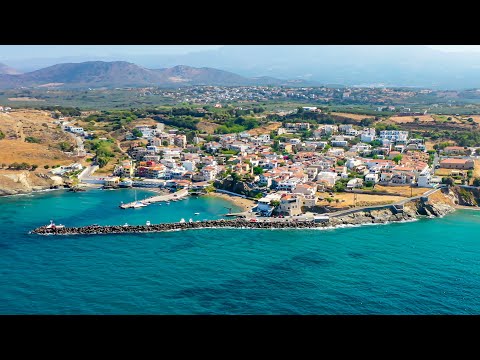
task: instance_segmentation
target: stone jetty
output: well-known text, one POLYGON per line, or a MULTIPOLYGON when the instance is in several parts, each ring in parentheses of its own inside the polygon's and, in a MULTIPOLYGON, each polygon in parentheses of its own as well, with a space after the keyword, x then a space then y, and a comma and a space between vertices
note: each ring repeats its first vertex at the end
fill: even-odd
POLYGON ((355 212, 335 217, 331 217, 325 221, 317 222, 313 220, 299 221, 300 220, 269 219, 266 221, 252 221, 240 218, 229 220, 210 220, 195 222, 188 222, 168 223, 145 225, 135 225, 101 226, 94 225, 81 227, 66 227, 53 229, 46 226, 40 227, 30 232, 34 234, 47 235, 88 235, 134 233, 150 233, 181 230, 216 228, 263 229, 300 229, 334 227, 349 225, 376 224, 411 220, 421 217, 440 217, 454 210, 451 206, 444 204, 426 204, 422 202, 417 202, 405 207, 401 212, 397 212, 392 209, 383 209, 355 212))

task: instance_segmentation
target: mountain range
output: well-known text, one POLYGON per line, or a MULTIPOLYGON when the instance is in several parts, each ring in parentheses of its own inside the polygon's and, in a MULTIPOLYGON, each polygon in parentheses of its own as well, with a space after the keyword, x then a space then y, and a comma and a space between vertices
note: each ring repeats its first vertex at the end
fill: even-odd
POLYGON ((198 68, 181 65, 158 69, 148 69, 129 62, 121 61, 106 62, 102 61, 88 61, 90 62, 58 64, 22 74, 6 65, 0 64, 0 88, 34 87, 57 86, 72 88, 99 87, 129 87, 148 86, 171 87, 194 85, 246 86, 251 85, 288 85, 297 86, 314 84, 314 82, 302 80, 282 80, 270 77, 246 77, 230 72, 206 67, 198 68))
MULTIPOLYGON (((9 59, 9 52, 15 54, 8 46, 2 52, 2 61, 25 73, 18 76, 12 68, 0 66, 0 87, 19 86, 50 82, 59 82, 69 86, 77 84, 98 86, 155 85, 162 86, 202 84, 228 85, 277 84, 340 84, 348 86, 367 86, 374 85, 416 87, 439 89, 460 89, 480 87, 480 52, 448 52, 421 45, 227 45, 218 48, 181 54, 161 54, 147 53, 143 54, 123 52, 120 45, 116 54, 100 55, 95 49, 89 54, 72 53, 67 57, 29 57, 9 59)), ((32 49, 32 54, 39 53, 38 49, 32 49)))

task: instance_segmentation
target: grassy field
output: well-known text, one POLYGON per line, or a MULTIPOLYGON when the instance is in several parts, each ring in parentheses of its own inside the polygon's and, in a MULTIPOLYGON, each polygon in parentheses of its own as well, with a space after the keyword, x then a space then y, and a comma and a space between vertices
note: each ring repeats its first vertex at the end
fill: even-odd
POLYGON ((220 125, 209 121, 201 120, 197 125, 198 130, 201 132, 205 132, 209 134, 213 134, 215 131, 220 125))
POLYGON ((371 115, 362 114, 358 114, 339 112, 332 112, 332 115, 336 115, 340 116, 354 120, 360 121, 366 118, 373 118, 373 116, 371 115))
POLYGON ((72 163, 76 161, 76 158, 68 156, 59 150, 53 150, 48 148, 48 146, 42 144, 28 143, 17 140, 0 140, 0 164, 10 164, 15 162, 20 163, 25 162, 31 164, 35 164, 43 168, 44 165, 49 165, 50 167, 54 165, 64 165, 72 163))
POLYGON ((412 193, 414 197, 422 194, 429 190, 428 189, 415 187, 411 188, 410 186, 386 186, 376 185, 374 189, 382 192, 386 192, 394 194, 400 194, 400 196, 410 197, 412 193))
MULTIPOLYGON (((381 205, 394 203, 405 199, 405 197, 399 196, 380 195, 362 194, 357 194, 356 206, 360 206, 381 205)), ((318 193, 319 196, 325 198, 329 197, 335 200, 331 203, 337 207, 346 207, 354 205, 354 193, 335 193, 332 197, 327 193, 318 193), (341 201, 337 205, 336 201, 337 199, 341 201)), ((325 200, 319 201, 318 205, 325 206, 330 204, 325 200)))
POLYGON ((31 164, 35 164, 41 167, 46 166, 69 164, 77 160, 69 156, 54 147, 63 141, 73 145, 73 139, 62 131, 50 116, 49 112, 30 110, 21 110, 8 113, 0 113, 0 130, 6 135, 5 139, 0 140, 0 164, 10 164, 14 162, 20 163, 25 162, 31 164), (26 140, 34 141, 28 143, 26 140))
POLYGON ((422 115, 420 116, 393 116, 389 118, 389 120, 397 124, 411 123, 415 122, 415 118, 418 118, 420 123, 425 123, 434 122, 433 116, 429 115, 422 115))
POLYGON ((278 122, 272 122, 270 123, 248 131, 248 133, 255 136, 266 133, 268 134, 269 132, 274 131, 281 127, 282 125, 282 123, 278 122))

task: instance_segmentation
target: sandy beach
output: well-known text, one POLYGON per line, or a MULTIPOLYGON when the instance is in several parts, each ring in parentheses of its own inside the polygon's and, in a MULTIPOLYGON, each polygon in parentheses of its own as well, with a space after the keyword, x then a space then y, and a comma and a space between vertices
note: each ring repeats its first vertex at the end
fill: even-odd
POLYGON ((205 196, 212 196, 222 198, 231 202, 237 206, 241 207, 242 211, 246 211, 251 209, 251 208, 255 206, 256 203, 252 200, 247 199, 236 196, 232 196, 227 194, 214 192, 212 192, 205 196))
POLYGON ((469 206, 455 205, 454 208, 457 209, 474 210, 480 211, 480 207, 469 206))

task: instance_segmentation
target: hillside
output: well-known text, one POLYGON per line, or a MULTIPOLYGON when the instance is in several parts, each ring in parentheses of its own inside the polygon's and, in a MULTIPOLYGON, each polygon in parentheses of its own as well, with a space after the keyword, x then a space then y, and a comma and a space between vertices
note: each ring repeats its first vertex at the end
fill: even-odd
POLYGON ((307 83, 303 81, 286 81, 268 77, 248 78, 226 71, 206 67, 197 68, 181 65, 162 69, 152 70, 141 67, 132 63, 121 61, 110 62, 94 61, 79 63, 70 63, 58 64, 27 73, 15 75, 11 71, 7 73, 0 73, 0 88, 58 86, 74 88, 99 87, 125 87, 148 86, 173 87, 189 85, 221 85, 228 86, 251 85, 276 85, 287 84, 300 86, 307 83))
POLYGON ((4 64, 0 63, 0 74, 12 75, 16 75, 21 73, 15 69, 4 64))
POLYGON ((0 130, 6 137, 0 141, 0 166, 9 165, 13 163, 20 163, 25 162, 29 164, 35 164, 39 166, 37 172, 42 171, 45 164, 50 166, 69 164, 77 160, 68 156, 58 148, 60 143, 65 142, 69 144, 73 144, 72 138, 66 134, 53 123, 54 119, 50 117, 49 112, 30 110, 20 110, 9 113, 0 113, 0 130))

